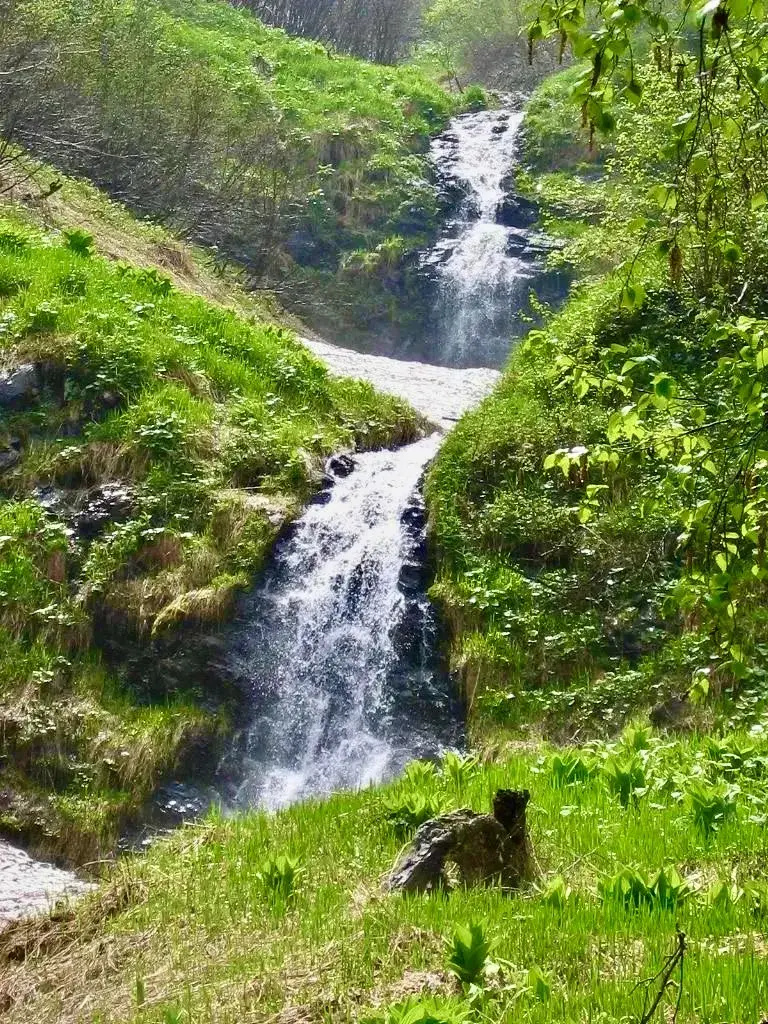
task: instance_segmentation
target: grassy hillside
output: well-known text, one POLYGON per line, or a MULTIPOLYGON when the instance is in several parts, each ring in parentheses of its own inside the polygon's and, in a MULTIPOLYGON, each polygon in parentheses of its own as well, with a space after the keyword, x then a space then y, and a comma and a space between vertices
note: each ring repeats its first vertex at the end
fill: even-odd
MULTIPOLYGON (((672 172, 652 157, 657 141, 673 134, 680 96, 652 66, 641 68, 647 87, 642 103, 619 107, 617 129, 597 161, 571 108, 571 144, 563 145, 570 90, 584 71, 578 67, 545 84, 532 101, 525 134, 533 168, 524 184, 542 205, 544 225, 567 243, 557 258, 580 277, 568 304, 515 353, 495 394, 462 421, 445 443, 427 484, 439 570, 434 596, 442 604, 453 631, 452 659, 472 706, 476 740, 494 744, 534 727, 557 738, 612 733, 640 710, 667 724, 727 727, 761 720, 765 708, 763 454, 767 438, 761 409, 766 376, 761 353, 766 311, 763 291, 752 282, 764 266, 766 222, 761 203, 735 214, 741 196, 731 200, 730 264, 716 265, 725 243, 695 235, 683 257, 684 228, 670 240, 658 212, 672 172)), ((760 190, 765 168, 755 164, 753 190, 760 190)), ((679 224, 689 214, 685 192, 679 199, 679 224)))
POLYGON ((364 383, 332 379, 287 330, 257 315, 253 302, 248 317, 178 288, 152 261, 172 263, 178 283, 249 305, 249 300, 219 280, 193 250, 187 250, 162 231, 138 225, 92 190, 68 182, 52 201, 36 208, 7 205, 0 216, 0 364, 4 386, 22 382, 14 399, 4 389, 0 420, 0 593, 0 763, 2 774, 1 830, 82 862, 111 847, 121 826, 139 810, 161 778, 193 760, 199 770, 210 764, 236 705, 236 697, 206 670, 216 650, 203 644, 259 568, 277 535, 318 486, 325 457, 334 451, 402 442, 418 436, 422 422, 403 403, 377 395, 364 383), (146 265, 101 257, 93 235, 113 250, 146 259, 146 265), (92 231, 36 226, 36 222, 65 224, 87 212, 92 231))
MULTIPOLYGON (((310 306, 317 293, 315 275, 323 273, 331 286, 349 254, 383 245, 389 268, 403 250, 419 244, 436 226, 437 198, 424 157, 430 135, 444 125, 458 102, 412 68, 376 66, 328 51, 324 46, 269 29, 245 11, 216 0, 151 0, 140 3, 91 0, 73 7, 45 0, 22 0, 4 15, 0 27, 0 87, 6 130, 13 129, 27 148, 65 171, 85 175, 138 212, 173 224, 176 229, 244 264, 258 281, 293 275, 288 297, 293 304, 310 306)), ((338 302, 386 303, 373 286, 349 280, 349 290, 339 289, 338 302)))
POLYGON ((768 968, 766 964, 765 801, 762 778, 768 749, 764 737, 735 735, 726 743, 691 738, 674 742, 634 729, 616 743, 568 752, 524 751, 487 766, 449 756, 439 767, 416 763, 403 781, 388 788, 308 803, 277 813, 210 819, 159 844, 142 859, 124 861, 109 888, 57 922, 13 927, 0 938, 0 993, 9 1023, 45 1020, 148 1024, 231 1024, 267 1020, 404 1022, 519 1021, 638 1021, 660 986, 653 979, 677 945, 676 924, 685 931, 687 944, 681 988, 666 992, 656 1019, 671 1017, 679 993, 678 1023, 758 1021, 768 1005, 768 968), (470 805, 484 811, 497 786, 530 787, 529 823, 539 875, 530 890, 506 895, 495 886, 410 897, 382 892, 381 884, 408 832, 391 819, 407 819, 416 797, 442 807, 470 805), (455 957, 475 981, 462 987, 449 965, 456 932, 474 923, 492 949, 455 957))

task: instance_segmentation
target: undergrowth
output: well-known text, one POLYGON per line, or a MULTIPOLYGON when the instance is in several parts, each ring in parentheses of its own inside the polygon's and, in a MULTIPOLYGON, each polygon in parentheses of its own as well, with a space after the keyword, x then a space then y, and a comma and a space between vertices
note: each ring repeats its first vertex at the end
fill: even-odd
MULTIPOLYGON (((558 738, 613 733, 638 710, 648 711, 659 724, 687 727, 755 721, 765 707, 762 522, 746 524, 762 507, 760 410, 753 412, 744 395, 762 396, 763 309, 757 296, 737 310, 750 316, 737 321, 722 293, 700 295, 677 275, 674 249, 647 242, 654 235, 655 184, 665 173, 648 155, 670 126, 678 95, 659 78, 638 107, 619 108, 618 127, 599 159, 587 149, 567 92, 582 70, 576 66, 540 86, 527 115, 524 152, 531 156, 524 188, 539 201, 543 226, 565 242, 553 259, 578 277, 568 302, 516 350, 495 393, 460 422, 443 447, 428 480, 427 493, 439 569, 432 594, 442 607, 453 631, 452 662, 468 697, 474 739, 492 747, 531 727, 558 738), (572 146, 559 145, 569 118, 572 146), (745 436, 754 448, 740 452, 745 436)), ((759 211, 744 227, 745 250, 763 238, 759 211)))

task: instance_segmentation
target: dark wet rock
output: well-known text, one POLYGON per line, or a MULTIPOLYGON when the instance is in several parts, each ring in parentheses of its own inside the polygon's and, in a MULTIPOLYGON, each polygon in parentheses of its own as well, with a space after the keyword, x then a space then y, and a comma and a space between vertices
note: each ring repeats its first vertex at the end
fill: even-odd
POLYGON ((518 195, 510 194, 502 201, 497 210, 496 219, 498 223, 511 228, 526 228, 531 227, 537 223, 539 214, 535 203, 518 195))
POLYGON ((330 490, 326 489, 318 492, 310 499, 310 504, 315 505, 325 505, 329 503, 332 497, 330 490))
POLYGON ((401 589, 407 593, 421 592, 425 584, 426 573, 424 564, 419 562, 407 562, 402 565, 399 576, 398 582, 401 589))
POLYGON ((91 491, 86 504, 75 516, 74 527, 78 535, 86 539, 91 539, 98 535, 109 524, 125 522, 129 518, 135 504, 135 496, 132 489, 121 483, 111 482, 102 485, 91 491))
POLYGON ((450 887, 447 870, 452 865, 458 873, 460 884, 466 886, 496 883, 507 889, 514 889, 533 877, 532 853, 526 825, 526 808, 530 798, 529 791, 499 790, 494 799, 494 815, 480 814, 468 809, 454 811, 424 823, 417 831, 413 841, 394 867, 385 885, 390 891, 425 892, 450 887))
POLYGON ((671 729, 685 729, 689 727, 692 711, 692 707, 687 694, 676 694, 659 703, 650 710, 649 717, 651 722, 656 728, 671 729))
POLYGON ((562 249, 563 245, 562 241, 550 237, 540 232, 536 232, 518 228, 512 228, 509 232, 509 236, 506 248, 506 254, 523 260, 534 261, 545 259, 550 253, 562 249))
POLYGON ((520 258, 524 258, 529 247, 530 241, 530 233, 524 229, 512 228, 509 232, 505 251, 506 255, 520 258))
POLYGON ((422 495, 419 491, 411 500, 401 515, 401 522, 408 527, 410 533, 414 535, 420 534, 426 528, 426 512, 425 503, 422 495))
POLYGON ((17 439, 13 438, 9 442, 7 446, 0 448, 0 473, 4 472, 13 467, 20 461, 21 455, 21 442, 17 439))
POLYGON ((30 401, 36 396, 39 385, 37 371, 33 364, 23 364, 17 367, 0 372, 0 407, 6 407, 25 404, 30 401))
POLYGON ((326 466, 327 472, 331 474, 336 478, 344 478, 350 475, 356 467, 355 461, 351 456, 344 454, 337 454, 328 459, 326 466))
POLYGON ((78 539, 92 540, 110 525, 124 522, 129 519, 135 505, 135 493, 131 487, 118 481, 112 481, 88 490, 73 490, 48 486, 40 488, 34 493, 38 501, 46 511, 60 519, 69 527, 78 539))

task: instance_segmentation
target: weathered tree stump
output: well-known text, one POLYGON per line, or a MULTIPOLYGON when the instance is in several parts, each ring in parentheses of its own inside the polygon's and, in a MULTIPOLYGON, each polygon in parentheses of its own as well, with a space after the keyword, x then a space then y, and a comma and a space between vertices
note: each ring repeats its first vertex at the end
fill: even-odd
POLYGON ((533 877, 532 853, 526 825, 526 808, 530 798, 529 791, 498 790, 493 803, 494 815, 480 814, 468 809, 453 811, 424 823, 417 831, 411 845, 400 858, 387 879, 386 886, 390 891, 421 892, 450 888, 447 867, 455 864, 461 886, 497 884, 506 889, 515 889, 533 877))

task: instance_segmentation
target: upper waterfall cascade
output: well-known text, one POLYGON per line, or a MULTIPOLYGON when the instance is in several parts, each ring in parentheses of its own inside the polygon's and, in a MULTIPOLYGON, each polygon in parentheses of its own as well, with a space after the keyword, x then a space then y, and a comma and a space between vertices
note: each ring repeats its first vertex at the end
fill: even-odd
POLYGON ((434 343, 440 363, 464 367, 502 367, 510 351, 510 338, 521 331, 520 312, 526 307, 533 280, 542 275, 539 244, 547 244, 540 234, 529 231, 536 214, 530 202, 508 196, 510 174, 515 164, 523 113, 484 111, 455 118, 449 130, 432 143, 431 156, 441 175, 462 197, 456 218, 448 225, 443 237, 424 260, 436 267, 438 282, 434 343))

